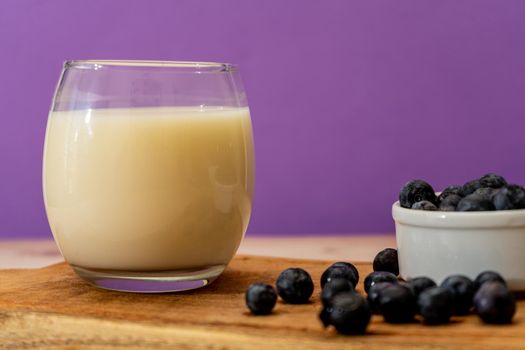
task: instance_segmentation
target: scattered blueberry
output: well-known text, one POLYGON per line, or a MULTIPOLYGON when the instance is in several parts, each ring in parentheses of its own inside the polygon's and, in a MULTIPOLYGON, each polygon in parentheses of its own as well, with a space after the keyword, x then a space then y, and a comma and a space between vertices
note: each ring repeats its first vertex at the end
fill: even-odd
POLYGON ((468 277, 461 275, 451 275, 444 280, 441 284, 441 287, 448 289, 452 293, 453 297, 454 307, 454 313, 457 315, 467 315, 472 307, 472 301, 474 294, 475 290, 474 283, 468 277))
POLYGON ((378 253, 375 257, 373 261, 373 271, 385 271, 390 272, 397 276, 399 273, 398 257, 397 250, 393 248, 386 248, 378 253))
POLYGON ((434 191, 432 187, 426 182, 422 180, 412 180, 405 184, 401 190, 399 196, 400 205, 405 208, 411 208, 414 204, 414 203, 426 200, 432 203, 436 203, 436 196, 434 191))
POLYGON ((478 179, 467 182, 463 185, 461 191, 461 195, 464 197, 469 195, 476 191, 479 188, 483 187, 478 179))
POLYGON ((432 203, 428 201, 424 200, 424 201, 417 202, 412 205, 411 209, 420 210, 425 210, 434 211, 438 210, 438 209, 435 204, 432 203))
POLYGON ((250 285, 246 291, 245 296, 246 305, 250 310, 253 314, 260 315, 266 315, 271 313, 276 303, 277 299, 277 294, 274 288, 270 285, 262 283, 255 283, 250 285))
POLYGON ((439 207, 440 211, 455 211, 458 204, 461 201, 462 197, 458 195, 452 194, 450 194, 440 202, 439 207))
POLYGON ((281 272, 276 281, 277 293, 285 302, 292 304, 300 304, 307 303, 313 292, 314 286, 310 275, 304 270, 300 268, 289 268, 281 272))
POLYGON ((416 313, 416 298, 409 288, 405 286, 397 284, 384 289, 379 293, 378 304, 379 312, 383 315, 385 322, 392 323, 403 323, 412 322, 416 313))
POLYGON ((479 180, 482 187, 499 188, 503 187, 503 186, 507 185, 507 181, 501 176, 493 173, 489 173, 481 177, 479 180))
POLYGON ((509 185, 502 188, 494 195, 493 199, 493 203, 496 210, 500 210, 525 209, 525 188, 521 186, 517 185, 509 185))
POLYGON ((419 277, 416 277, 408 280, 407 283, 407 287, 410 288, 413 293, 416 297, 416 298, 425 290, 436 286, 436 283, 431 279, 427 277, 423 276, 419 277))
POLYGON ((493 203, 489 200, 481 196, 475 194, 471 194, 463 198, 458 204, 455 211, 488 211, 495 210, 493 203))
POLYGON ((440 206, 441 202, 449 196, 452 195, 462 196, 462 186, 452 185, 453 186, 449 186, 446 188, 438 195, 436 204, 440 206))
POLYGON ((368 292, 367 299, 371 309, 372 313, 379 314, 379 297, 381 292, 385 289, 396 284, 389 282, 379 282, 374 284, 370 287, 370 288, 368 292))
POLYGON ((336 262, 326 269, 323 273, 321 277, 321 287, 323 288, 326 283, 332 279, 339 278, 343 278, 349 280, 352 284, 354 288, 355 288, 359 280, 359 273, 357 269, 353 264, 346 262, 336 262))
POLYGON ((444 324, 448 323, 453 313, 453 296, 449 289, 439 287, 432 287, 423 291, 419 296, 417 300, 418 310, 422 316, 425 323, 434 325, 437 324, 444 324))
POLYGON ((481 286, 482 285, 487 282, 499 282, 505 285, 506 287, 506 282, 504 278, 498 273, 494 271, 483 271, 475 278, 474 282, 474 286, 475 290, 478 290, 481 286))
POLYGON ((367 302, 360 294, 353 292, 343 292, 338 294, 333 298, 331 307, 325 308, 321 311, 320 318, 325 326, 333 325, 339 333, 347 335, 356 334, 364 334, 371 318, 371 312, 367 302))
POLYGON ((511 323, 516 310, 516 302, 514 297, 505 285, 499 282, 485 282, 480 288, 474 296, 474 302, 475 310, 483 322, 491 324, 506 324, 511 323))
POLYGON ((392 283, 397 284, 398 282, 397 276, 390 272, 384 271, 374 271, 367 276, 364 281, 364 288, 366 293, 368 293, 371 287, 375 284, 381 282, 388 282, 392 283))
POLYGON ((321 296, 321 300, 324 306, 330 306, 332 298, 336 295, 342 292, 350 292, 355 290, 352 284, 349 280, 342 278, 335 278, 326 283, 322 289, 321 296))

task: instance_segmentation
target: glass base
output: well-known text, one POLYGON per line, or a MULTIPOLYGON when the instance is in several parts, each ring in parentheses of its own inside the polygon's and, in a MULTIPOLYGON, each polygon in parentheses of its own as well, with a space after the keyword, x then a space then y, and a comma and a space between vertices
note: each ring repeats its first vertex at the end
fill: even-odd
POLYGON ((113 270, 104 270, 92 269, 71 265, 75 272, 83 279, 95 286, 100 288, 117 291, 141 293, 161 293, 183 291, 195 289, 203 287, 213 282, 225 269, 227 265, 217 265, 199 269, 183 270, 176 270, 149 272, 133 272, 113 270))

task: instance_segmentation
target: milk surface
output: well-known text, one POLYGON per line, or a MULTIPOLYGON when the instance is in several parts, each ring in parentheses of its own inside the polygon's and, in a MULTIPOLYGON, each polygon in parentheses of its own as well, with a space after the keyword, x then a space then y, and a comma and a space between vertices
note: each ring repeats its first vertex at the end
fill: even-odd
POLYGON ((235 253, 246 230, 251 212, 253 185, 253 143, 249 110, 245 108, 155 107, 152 108, 97 109, 51 112, 48 120, 44 156, 44 195, 47 214, 52 231, 66 260, 71 264, 87 268, 144 271, 200 268, 215 265, 227 264, 235 253))

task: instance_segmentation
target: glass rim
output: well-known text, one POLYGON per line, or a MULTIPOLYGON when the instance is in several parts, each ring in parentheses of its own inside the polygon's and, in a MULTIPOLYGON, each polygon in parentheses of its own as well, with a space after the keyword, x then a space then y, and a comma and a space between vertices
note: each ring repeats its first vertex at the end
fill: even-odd
POLYGON ((230 72, 235 71, 239 68, 234 64, 217 62, 195 61, 187 61, 141 60, 119 60, 97 59, 90 59, 86 60, 66 60, 64 63, 64 68, 90 69, 97 70, 101 68, 108 67, 139 68, 170 68, 199 73, 208 72, 230 72))

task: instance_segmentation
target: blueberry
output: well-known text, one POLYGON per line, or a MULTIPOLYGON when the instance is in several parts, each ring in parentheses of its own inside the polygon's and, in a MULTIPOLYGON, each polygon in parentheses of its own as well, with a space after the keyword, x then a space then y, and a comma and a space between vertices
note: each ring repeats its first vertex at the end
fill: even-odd
POLYGON ((431 288, 424 290, 419 296, 417 300, 418 309, 423 318, 425 323, 434 325, 435 324, 444 324, 448 323, 453 313, 453 295, 448 289, 440 287, 431 287, 431 288))
POLYGON ((277 279, 276 284, 278 295, 286 302, 292 304, 300 304, 307 303, 313 292, 314 286, 310 275, 304 270, 300 268, 289 268, 281 272, 277 279))
POLYGON ((489 173, 481 177, 479 180, 482 187, 499 188, 503 187, 503 186, 507 185, 507 181, 501 176, 493 173, 489 173))
POLYGON ((483 271, 475 278, 474 282, 474 286, 475 290, 478 290, 481 286, 482 285, 487 282, 499 282, 505 285, 506 287, 506 282, 502 276, 498 273, 494 271, 483 271))
POLYGON ((471 195, 477 195, 486 199, 490 201, 492 201, 492 200, 494 196, 499 190, 499 189, 487 187, 483 187, 478 189, 471 195))
POLYGON ((364 283, 365 292, 368 293, 371 287, 375 284, 381 282, 388 282, 397 284, 398 282, 397 276, 390 272, 384 271, 375 271, 371 273, 365 278, 364 283))
POLYGON ((423 276, 419 277, 416 277, 407 281, 407 287, 410 288, 413 293, 416 297, 416 298, 425 290, 436 286, 436 283, 431 279, 427 277, 423 276))
POLYGON ((357 269, 353 264, 346 262, 336 262, 327 268, 322 274, 320 282, 322 289, 326 283, 332 279, 339 278, 343 278, 349 280, 352 284, 354 288, 355 288, 359 280, 359 273, 357 269))
POLYGON ((367 297, 367 299, 369 304, 372 312, 376 314, 379 314, 379 297, 381 292, 385 289, 396 284, 389 282, 379 282, 374 284, 370 287, 367 297))
POLYGON ((332 298, 336 295, 342 292, 350 292, 355 290, 352 284, 349 280, 342 278, 335 278, 326 283, 322 289, 321 296, 321 301, 324 306, 330 306, 332 298))
POLYGON ((458 204, 461 201, 462 197, 458 195, 452 194, 450 194, 440 202, 439 207, 440 211, 455 211, 458 204))
POLYGON ((370 321, 371 313, 368 303, 362 296, 354 292, 343 292, 338 294, 333 298, 331 307, 325 308, 321 311, 320 318, 325 326, 333 325, 339 333, 347 335, 356 334, 364 334, 370 321))
POLYGON ((383 316, 386 323, 403 323, 412 322, 416 313, 416 298, 409 288, 405 286, 397 284, 384 289, 379 293, 378 304, 379 311, 383 316))
POLYGON ((481 196, 475 194, 471 194, 463 198, 458 204, 455 211, 488 211, 495 210, 493 203, 489 200, 481 196))
POLYGON ((485 282, 480 288, 474 296, 474 302, 475 310, 483 322, 491 324, 506 324, 511 323, 516 310, 516 302, 514 297, 505 285, 499 282, 485 282))
POLYGON ((422 180, 412 180, 405 184, 401 190, 399 196, 400 205, 405 208, 411 208, 414 204, 414 203, 426 200, 432 203, 436 203, 436 196, 434 191, 432 187, 426 182, 422 180))
POLYGON ((329 306, 324 306, 321 310, 320 315, 319 313, 319 318, 325 328, 329 326, 331 323, 331 318, 330 320, 332 310, 333 310, 331 305, 329 306))
POLYGON ((453 295, 454 311, 455 315, 464 315, 468 314, 472 306, 472 301, 474 294, 475 290, 474 283, 468 277, 461 275, 451 275, 444 280, 441 284, 441 287, 448 289, 453 295))
POLYGON ((463 185, 461 191, 461 195, 464 197, 469 195, 476 191, 479 188, 483 187, 478 179, 474 180, 472 180, 468 182, 463 185))
POLYGON ((509 185, 502 188, 494 195, 493 199, 493 203, 496 210, 500 210, 525 209, 525 188, 521 186, 517 185, 509 185))
POLYGON ((390 272, 397 276, 399 273, 398 257, 397 250, 393 248, 386 248, 379 252, 375 257, 373 261, 373 271, 385 271, 390 272))
POLYGON ((420 210, 422 210, 435 211, 439 209, 434 204, 426 200, 424 201, 417 202, 412 205, 411 209, 420 210))
POLYGON ((262 283, 255 283, 250 285, 246 291, 245 298, 246 304, 252 313, 258 315, 263 315, 270 314, 276 303, 277 298, 277 294, 274 288, 270 285, 262 283))
POLYGON ((452 195, 462 196, 462 186, 452 185, 453 186, 449 186, 442 191, 437 198, 436 204, 440 206, 441 202, 449 196, 452 195))

